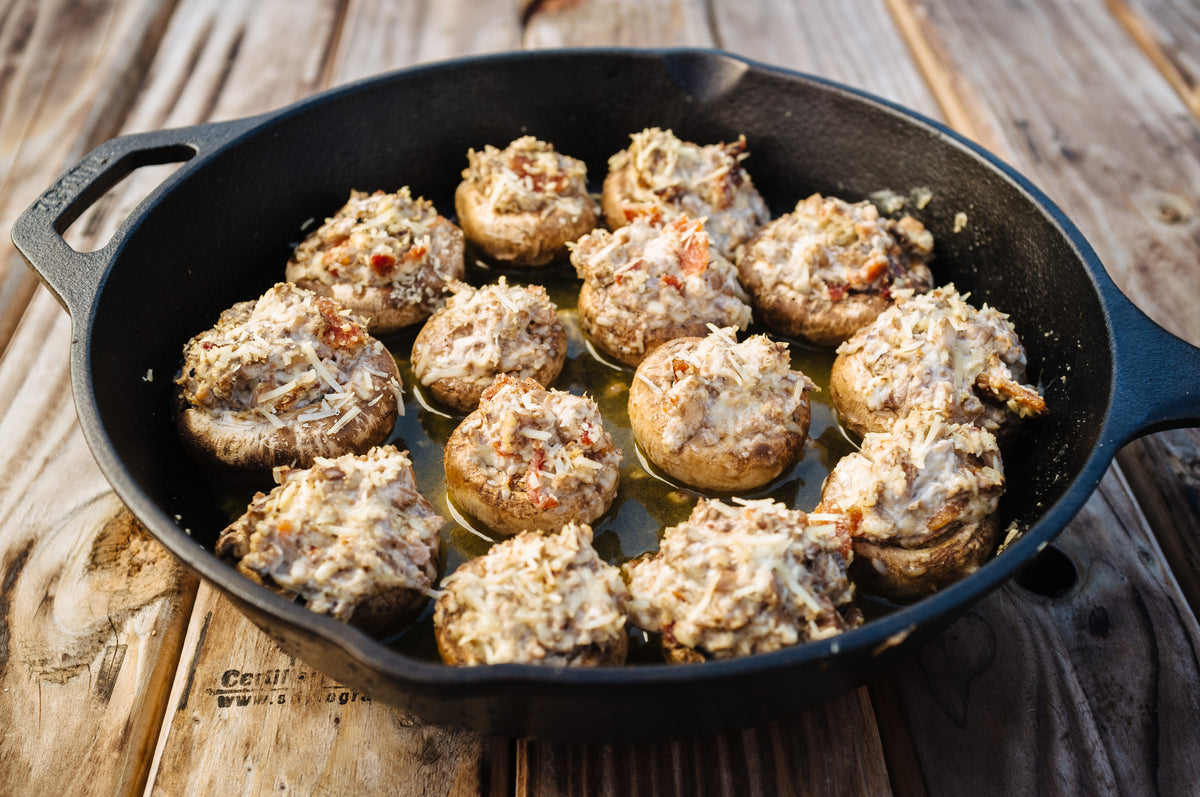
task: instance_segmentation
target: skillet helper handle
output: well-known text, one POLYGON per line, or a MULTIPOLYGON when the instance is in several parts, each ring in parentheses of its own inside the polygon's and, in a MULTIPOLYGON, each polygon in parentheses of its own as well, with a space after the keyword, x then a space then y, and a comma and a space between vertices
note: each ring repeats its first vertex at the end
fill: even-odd
POLYGON ((1120 330, 1120 339, 1112 342, 1116 353, 1114 398, 1110 418, 1110 438, 1117 446, 1143 435, 1180 427, 1200 426, 1200 349, 1169 332, 1148 317, 1121 293, 1112 306, 1113 329, 1120 330))
POLYGON ((90 307, 114 254, 118 251, 133 225, 135 213, 121 223, 105 246, 93 252, 78 252, 64 240, 63 233, 106 192, 138 168, 169 163, 184 164, 168 179, 173 181, 194 167, 208 155, 245 131, 256 120, 238 120, 120 136, 102 143, 67 171, 17 218, 11 234, 14 245, 56 298, 74 318, 80 318, 90 307))

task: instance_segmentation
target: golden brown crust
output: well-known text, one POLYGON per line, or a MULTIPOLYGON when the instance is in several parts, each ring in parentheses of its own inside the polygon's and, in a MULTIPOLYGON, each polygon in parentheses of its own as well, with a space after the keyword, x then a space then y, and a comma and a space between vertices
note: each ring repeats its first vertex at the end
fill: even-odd
POLYGON ((975 522, 955 522, 950 531, 930 545, 912 548, 876 544, 862 538, 853 538, 854 557, 851 564, 851 571, 860 589, 898 599, 918 598, 948 586, 973 572, 991 557, 998 542, 1000 527, 996 516, 992 515, 975 522))
POLYGON ((862 361, 861 352, 850 354, 838 354, 831 368, 830 383, 830 394, 842 425, 852 432, 860 436, 870 432, 885 432, 898 420, 897 409, 883 408, 874 411, 868 407, 860 386, 868 383, 870 376, 862 361))
POLYGON ((605 326, 595 322, 602 303, 598 295, 603 289, 585 281, 581 288, 577 303, 582 329, 599 349, 604 354, 623 364, 636 368, 652 351, 671 340, 683 337, 703 336, 707 331, 707 321, 701 321, 685 324, 674 324, 645 328, 618 324, 605 326))
POLYGON ((632 379, 629 390, 628 411, 631 427, 638 444, 650 460, 670 476, 702 489, 734 492, 751 489, 768 483, 794 462, 803 449, 811 417, 810 405, 806 397, 792 416, 799 430, 793 431, 781 426, 770 437, 762 438, 748 451, 731 440, 720 446, 705 445, 695 436, 676 449, 667 443, 664 434, 671 417, 663 408, 663 402, 647 381, 661 386, 670 384, 674 358, 677 352, 693 347, 704 338, 688 337, 673 340, 657 349, 643 361, 638 370, 639 378, 632 379))
POLYGON ((498 485, 491 483, 472 461, 471 444, 459 425, 446 444, 444 461, 447 486, 457 504, 499 535, 511 536, 526 530, 551 530, 560 528, 570 521, 592 522, 597 515, 593 509, 599 504, 607 507, 616 496, 617 486, 598 495, 599 501, 585 490, 563 496, 556 507, 538 508, 524 490, 502 491, 498 485))
POLYGON ((485 194, 478 185, 468 182, 459 183, 455 196, 455 205, 459 223, 467 238, 494 259, 520 266, 542 266, 564 258, 567 250, 566 245, 595 228, 598 222, 593 200, 585 204, 583 212, 574 218, 558 211, 547 215, 533 211, 517 213, 497 213, 492 210, 485 194))
MULTIPOLYGON (((340 419, 341 415, 295 424, 292 419, 311 409, 307 407, 276 415, 284 426, 277 428, 264 417, 245 419, 219 417, 192 405, 184 398, 183 389, 177 385, 173 392, 174 418, 179 437, 190 455, 205 467, 235 481, 254 481, 269 478, 273 468, 282 465, 304 468, 312 465, 314 457, 336 457, 346 453, 362 453, 386 440, 393 428, 399 411, 398 399, 384 378, 371 377, 381 397, 372 407, 366 401, 359 404, 360 413, 336 431, 331 431, 340 419)), ((394 359, 385 352, 366 361, 370 367, 399 382, 400 376, 394 359)))

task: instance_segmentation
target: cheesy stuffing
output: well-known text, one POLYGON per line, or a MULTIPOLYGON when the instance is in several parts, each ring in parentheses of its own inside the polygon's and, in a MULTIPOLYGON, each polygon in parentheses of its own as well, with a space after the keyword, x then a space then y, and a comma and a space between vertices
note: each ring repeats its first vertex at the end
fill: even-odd
POLYGON ((269 494, 257 493, 245 513, 222 534, 217 553, 240 560, 240 567, 258 574, 262 580, 301 597, 311 610, 348 621, 359 603, 392 590, 407 589, 429 594, 435 574, 443 520, 418 492, 408 454, 389 445, 372 449, 366 454, 317 459, 309 469, 276 468, 277 485, 269 494))
POLYGON ((658 553, 625 564, 630 598, 626 606, 632 623, 646 630, 662 633, 666 640, 717 659, 771 651, 802 642, 830 637, 859 621, 853 612, 845 620, 838 608, 848 608, 854 593, 846 572, 849 541, 839 534, 837 523, 815 523, 804 513, 768 499, 741 502, 738 506, 701 498, 688 520, 665 531, 658 553))
POLYGON ((592 546, 592 530, 588 525, 569 523, 556 533, 526 532, 493 546, 486 555, 468 561, 443 580, 433 622, 452 640, 467 664, 527 663, 553 665, 598 664, 604 651, 620 645, 626 631, 623 604, 627 594, 618 569, 602 561, 592 546))

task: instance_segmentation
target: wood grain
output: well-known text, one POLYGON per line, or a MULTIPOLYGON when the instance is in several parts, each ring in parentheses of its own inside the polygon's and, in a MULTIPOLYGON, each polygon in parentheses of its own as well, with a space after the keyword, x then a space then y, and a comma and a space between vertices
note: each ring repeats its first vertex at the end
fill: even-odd
POLYGON ((130 85, 136 85, 149 53, 153 52, 174 0, 72 3, 61 0, 8 2, 0 15, 0 228, 6 232, 0 239, 0 355, 6 348, 38 281, 11 244, 7 232, 16 218, 64 169, 92 147, 113 135, 128 109, 130 85))
MULTIPOLYGON (((1186 791, 1196 743, 1188 723, 1197 706, 1186 685, 1196 681, 1196 618, 1186 610, 1176 583, 1119 469, 1114 469, 1058 542, 1079 579, 1071 589, 1049 598, 1011 585, 980 605, 900 669, 895 678, 872 685, 894 783, 899 793, 951 792, 1003 782, 1005 791, 1068 790, 1094 793, 1186 791), (981 756, 979 750, 1041 750, 1040 756, 981 756), (896 735, 907 736, 911 756, 890 755, 896 735)), ((1151 316, 1192 340, 1200 339, 1195 312, 1187 312, 1200 282, 1193 208, 1199 139, 1192 118, 1114 19, 1096 5, 987 5, 941 0, 894 4, 924 27, 913 47, 934 46, 946 70, 962 77, 973 97, 974 129, 1058 201, 1089 237, 1115 279, 1151 316)), ((1141 462, 1156 467, 1139 487, 1154 479, 1180 484, 1159 454, 1150 449, 1141 462)))
POLYGON ((0 396, 0 433, 7 444, 0 452, 0 519, 0 713, 6 732, 0 735, 0 782, 13 793, 128 794, 140 790, 161 718, 161 704, 171 683, 195 584, 171 556, 131 518, 100 475, 76 425, 63 356, 69 336, 68 320, 45 292, 41 292, 17 335, 37 334, 44 347, 16 345, 0 366, 0 384, 20 386, 0 396))
POLYGON ((1107 0, 1108 7, 1180 96, 1196 118, 1200 121, 1200 7, 1193 3, 1178 3, 1165 0, 1107 0))
POLYGON ((201 587, 181 659, 180 672, 167 704, 167 728, 154 757, 147 793, 152 795, 260 794, 270 792, 294 794, 488 794, 492 766, 485 758, 489 754, 507 758, 508 746, 502 742, 488 745, 475 733, 432 725, 345 688, 285 653, 217 593, 206 586, 201 587))
POLYGON ((522 742, 518 745, 517 794, 523 797, 550 797, 563 794, 582 795, 600 794, 691 797, 701 795, 871 794, 890 794, 889 780, 875 730, 873 713, 865 688, 783 722, 771 723, 735 733, 657 744, 627 745, 575 745, 522 742))
POLYGON ((1200 677, 1200 628, 1191 614, 1180 613, 1170 574, 1114 470, 1108 476, 1099 500, 1092 500, 1051 551, 1034 571, 989 597, 897 669, 896 676, 870 685, 884 724, 910 738, 912 756, 888 758, 897 793, 1051 793, 1127 794, 1186 793, 1193 788, 1200 761, 1200 727, 1193 721, 1200 706, 1194 687, 1200 677))

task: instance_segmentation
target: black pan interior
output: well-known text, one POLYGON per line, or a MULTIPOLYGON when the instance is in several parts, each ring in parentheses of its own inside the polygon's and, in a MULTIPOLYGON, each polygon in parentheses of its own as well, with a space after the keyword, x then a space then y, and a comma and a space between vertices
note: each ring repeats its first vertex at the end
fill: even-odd
POLYGON ((1063 494, 1092 451, 1111 392, 1112 360, 1099 290, 1051 215, 1029 200, 1021 186, 987 165, 976 153, 932 126, 840 88, 705 53, 610 53, 587 56, 548 53, 533 57, 496 59, 411 71, 360 83, 284 110, 213 157, 190 164, 186 175, 139 218, 95 300, 86 361, 100 426, 136 488, 208 547, 227 519, 175 440, 167 397, 183 343, 232 303, 255 296, 279 278, 300 224, 340 207, 349 189, 406 186, 449 211, 468 147, 502 145, 527 132, 551 141, 561 150, 586 160, 592 176, 605 174, 607 158, 627 144, 629 134, 648 126, 670 127, 683 139, 707 143, 747 136, 751 156, 745 165, 777 216, 814 191, 858 200, 884 188, 906 196, 913 188, 928 188, 933 197, 923 209, 907 208, 933 231, 936 242, 935 276, 1010 314, 1030 351, 1030 379, 1041 382, 1052 414, 1030 426, 1024 441, 1005 457, 1010 487, 1002 512, 1026 529, 1063 494))

